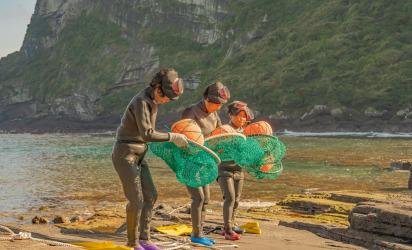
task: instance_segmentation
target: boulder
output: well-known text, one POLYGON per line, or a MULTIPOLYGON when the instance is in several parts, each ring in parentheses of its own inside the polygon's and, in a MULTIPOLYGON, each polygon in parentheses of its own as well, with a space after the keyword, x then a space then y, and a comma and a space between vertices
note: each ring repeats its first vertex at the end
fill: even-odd
POLYGON ((80 216, 76 215, 74 217, 73 215, 70 219, 71 224, 72 223, 83 222, 84 220, 84 218, 80 216))
POLYGON ((411 162, 407 161, 395 161, 390 164, 390 168, 393 170, 408 170, 408 171, 410 170, 412 165, 411 162))
POLYGON ((45 218, 40 216, 36 216, 32 219, 32 223, 35 224, 47 224, 49 222, 48 219, 45 218))
POLYGON ((408 184, 408 189, 412 190, 412 166, 410 169, 410 174, 408 184))
POLYGON ((350 228, 356 230, 374 233, 382 235, 386 235, 412 240, 412 205, 411 201, 401 201, 397 202, 385 203, 371 202, 359 203, 350 213, 349 218, 350 228))
POLYGON ((372 107, 368 107, 364 112, 364 115, 371 118, 383 118, 388 117, 389 113, 390 112, 386 110, 380 111, 379 111, 372 107))
POLYGON ((57 217, 56 215, 52 221, 54 224, 58 224, 67 223, 69 220, 67 218, 60 215, 57 215, 57 217))
POLYGON ((300 120, 304 120, 308 119, 321 115, 330 115, 330 109, 325 105, 314 105, 314 106, 310 112, 307 112, 301 116, 300 120))
POLYGON ((284 111, 278 111, 274 114, 269 115, 268 119, 269 117, 269 119, 280 120, 285 120, 289 118, 285 113, 284 111))
POLYGON ((332 116, 336 118, 340 118, 343 117, 344 113, 344 110, 341 108, 334 108, 336 109, 332 109, 331 112, 330 112, 332 116))

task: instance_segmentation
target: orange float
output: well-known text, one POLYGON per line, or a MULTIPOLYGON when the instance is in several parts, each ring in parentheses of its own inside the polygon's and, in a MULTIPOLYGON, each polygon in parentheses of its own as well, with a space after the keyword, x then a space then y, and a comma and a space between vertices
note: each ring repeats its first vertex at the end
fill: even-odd
MULTIPOLYGON (((273 133, 272 126, 271 128, 270 124, 264 121, 260 121, 258 122, 252 123, 248 125, 244 128, 244 133, 246 136, 257 135, 272 135, 273 133)), ((259 168, 261 172, 268 172, 272 169, 273 165, 271 164, 267 164, 260 166, 260 168, 259 168)))
POLYGON ((260 122, 255 122, 248 125, 244 128, 244 133, 246 136, 257 135, 271 135, 274 133, 270 124, 264 121, 258 121, 260 122))
POLYGON ((261 172, 268 172, 272 169, 273 165, 271 164, 268 164, 261 166, 260 169, 261 172))
POLYGON ((201 129, 194 120, 190 119, 183 119, 176 122, 171 126, 171 131, 174 133, 178 133, 183 134, 190 140, 202 145, 204 144, 204 137, 202 133, 201 129))
POLYGON ((217 128, 211 132, 208 136, 209 137, 223 134, 232 133, 237 133, 237 132, 234 128, 229 125, 225 124, 227 125, 223 125, 217 128))

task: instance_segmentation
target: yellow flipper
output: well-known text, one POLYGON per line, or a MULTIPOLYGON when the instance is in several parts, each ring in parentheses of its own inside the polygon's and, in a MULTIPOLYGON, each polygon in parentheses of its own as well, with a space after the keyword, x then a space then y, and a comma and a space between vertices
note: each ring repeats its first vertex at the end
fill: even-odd
POLYGON ((71 244, 83 247, 88 250, 131 250, 132 248, 125 246, 116 246, 113 242, 107 241, 103 241, 105 242, 81 242, 69 243, 71 244))
POLYGON ((156 227, 155 229, 160 232, 162 233, 171 235, 176 236, 190 235, 192 232, 192 227, 184 224, 175 224, 173 225, 156 227))
POLYGON ((263 233, 262 232, 261 230, 258 222, 250 222, 240 226, 240 228, 244 229, 246 233, 259 234, 263 233))

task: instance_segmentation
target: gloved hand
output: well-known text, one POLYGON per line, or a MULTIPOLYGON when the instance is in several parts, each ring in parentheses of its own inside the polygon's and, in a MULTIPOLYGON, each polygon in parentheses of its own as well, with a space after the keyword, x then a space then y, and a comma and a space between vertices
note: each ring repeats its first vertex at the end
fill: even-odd
POLYGON ((185 135, 177 133, 169 133, 169 137, 170 137, 169 141, 174 143, 176 146, 181 147, 187 147, 188 145, 187 137, 185 135))

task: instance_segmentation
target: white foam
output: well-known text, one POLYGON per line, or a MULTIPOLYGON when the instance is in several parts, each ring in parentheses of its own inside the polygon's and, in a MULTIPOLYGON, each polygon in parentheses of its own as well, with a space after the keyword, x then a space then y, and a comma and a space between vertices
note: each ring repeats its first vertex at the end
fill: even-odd
POLYGON ((298 132, 286 130, 279 132, 276 133, 279 135, 291 136, 296 137, 355 137, 376 138, 412 138, 412 133, 396 133, 376 132, 372 132, 374 131, 368 132, 298 132))

